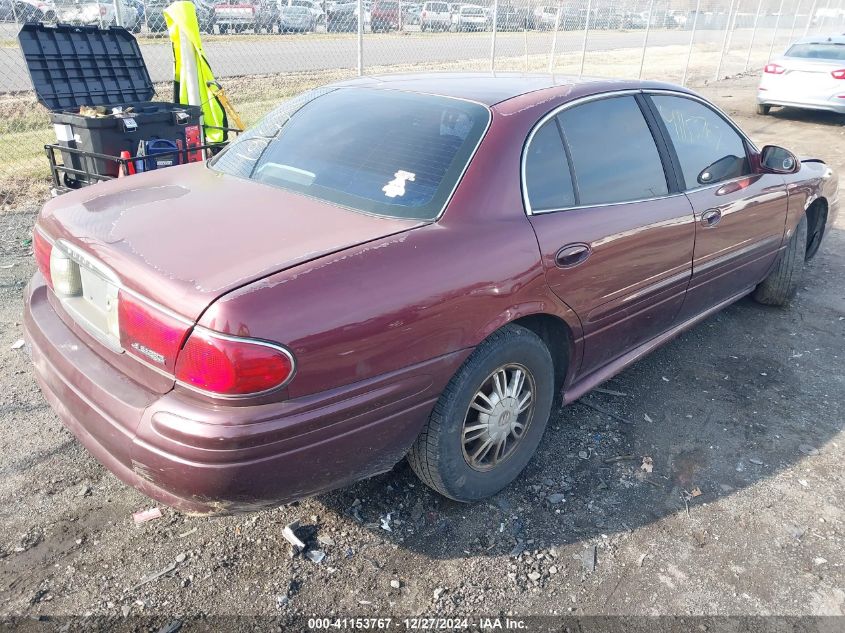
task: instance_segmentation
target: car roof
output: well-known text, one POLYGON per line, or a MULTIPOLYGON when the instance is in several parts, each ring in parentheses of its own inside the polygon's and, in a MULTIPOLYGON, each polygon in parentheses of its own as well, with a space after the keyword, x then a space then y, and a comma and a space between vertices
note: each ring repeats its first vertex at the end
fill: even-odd
POLYGON ((845 34, 837 34, 821 35, 818 34, 801 38, 793 42, 790 46, 797 44, 816 43, 826 43, 841 44, 845 45, 845 34))
POLYGON ((400 90, 463 99, 480 103, 489 107, 526 94, 556 87, 589 86, 589 92, 596 93, 635 89, 664 88, 678 89, 678 87, 659 82, 571 76, 543 73, 510 73, 430 72, 402 74, 366 76, 333 84, 342 87, 364 87, 373 89, 400 90))

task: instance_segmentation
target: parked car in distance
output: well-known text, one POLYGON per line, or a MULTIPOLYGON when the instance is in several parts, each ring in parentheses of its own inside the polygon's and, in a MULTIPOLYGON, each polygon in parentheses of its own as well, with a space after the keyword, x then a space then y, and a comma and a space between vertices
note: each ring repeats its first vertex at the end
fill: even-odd
POLYGON ((532 13, 532 25, 534 29, 543 30, 553 30, 557 22, 557 14, 558 10, 556 6, 539 6, 534 9, 532 13))
POLYGON ((69 0, 57 0, 55 5, 56 19, 62 23, 85 25, 96 25, 105 27, 119 25, 129 30, 136 30, 139 24, 138 13, 134 7, 123 0, 105 0, 99 1, 83 0, 79 1, 69 0))
POLYGON ((520 7, 501 3, 495 13, 496 19, 497 30, 502 31, 524 30, 527 26, 527 12, 520 7))
POLYGON ((410 25, 419 25, 420 23, 421 4, 407 3, 402 2, 403 20, 403 24, 410 25))
POLYGON ((423 32, 431 30, 434 31, 446 31, 451 27, 452 21, 452 16, 450 8, 446 2, 438 1, 428 1, 423 4, 420 16, 420 25, 423 32))
POLYGON ((47 202, 35 222, 33 248, 38 269, 25 290, 24 334, 44 396, 77 439, 122 480, 157 500, 189 512, 212 513, 271 507, 388 470, 405 456, 420 480, 447 497, 467 503, 493 495, 519 475, 540 444, 557 393, 569 404, 673 337, 747 294, 767 306, 793 302, 804 270, 835 221, 839 206, 837 177, 827 165, 774 146, 758 149, 725 114, 690 90, 662 83, 520 74, 435 73, 364 77, 316 89, 284 103, 210 161, 151 171, 72 192, 47 202))
POLYGON ((14 22, 21 23, 46 22, 51 23, 56 21, 56 16, 55 3, 43 0, 3 0, 0 4, 0 22, 14 22))
MULTIPOLYGON (((158 33, 167 31, 166 21, 163 14, 164 9, 171 4, 173 0, 146 0, 143 4, 146 17, 141 19, 141 23, 146 22, 148 30, 153 33, 158 33)), ((200 30, 206 33, 213 33, 214 29, 214 5, 213 0, 190 0, 194 5, 200 30)))
POLYGON ((452 15, 452 30, 457 31, 482 31, 486 29, 488 25, 488 21, 487 12, 483 6, 466 4, 460 6, 457 12, 452 15))
POLYGON ((647 25, 646 21, 640 14, 632 12, 627 12, 622 15, 621 22, 621 27, 625 29, 637 30, 640 29, 645 29, 647 25))
POLYGON ((316 18, 313 13, 309 8, 302 6, 293 6, 281 4, 278 9, 279 20, 277 26, 279 33, 296 33, 313 32, 316 28, 316 18))
POLYGON ((225 34, 231 31, 238 33, 256 29, 258 15, 260 11, 260 4, 251 0, 220 0, 214 4, 214 21, 220 34, 225 34))
POLYGON ((376 0, 371 4, 370 14, 371 28, 372 32, 398 30, 400 27, 400 2, 397 0, 376 0))
POLYGON ((356 2, 346 2, 342 3, 336 3, 327 9, 326 24, 326 28, 328 32, 355 32, 358 28, 358 7, 356 2))
POLYGON ((803 38, 790 45, 782 55, 771 60, 763 69, 757 95, 757 114, 768 115, 772 107, 790 107, 813 110, 819 110, 845 114, 845 46, 845 35, 820 36, 816 35, 803 38))
POLYGON ((315 24, 324 24, 326 15, 320 3, 314 0, 278 0, 281 4, 285 4, 296 7, 303 7, 309 10, 314 18, 315 24))

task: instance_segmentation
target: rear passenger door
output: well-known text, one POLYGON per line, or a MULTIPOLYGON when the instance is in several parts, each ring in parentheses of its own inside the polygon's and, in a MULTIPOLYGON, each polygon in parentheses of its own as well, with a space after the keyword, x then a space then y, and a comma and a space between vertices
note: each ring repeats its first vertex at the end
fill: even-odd
POLYGON ((525 204, 536 234, 550 288, 580 317, 585 337, 583 360, 579 375, 590 373, 629 350, 667 330, 674 324, 690 279, 695 230, 692 210, 687 198, 678 192, 666 147, 655 140, 653 115, 639 94, 623 94, 580 102, 552 113, 534 129, 525 150, 523 167, 525 204))

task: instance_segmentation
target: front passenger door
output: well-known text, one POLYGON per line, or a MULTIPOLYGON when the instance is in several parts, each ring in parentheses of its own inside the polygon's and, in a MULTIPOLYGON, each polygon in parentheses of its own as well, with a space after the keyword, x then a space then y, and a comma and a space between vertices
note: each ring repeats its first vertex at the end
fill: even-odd
POLYGON ((773 263, 783 239, 787 209, 787 195, 784 177, 772 174, 753 173, 744 139, 729 122, 713 109, 692 97, 655 94, 650 97, 674 149, 683 187, 695 211, 696 231, 692 278, 680 319, 686 319, 752 288, 764 278, 773 263))

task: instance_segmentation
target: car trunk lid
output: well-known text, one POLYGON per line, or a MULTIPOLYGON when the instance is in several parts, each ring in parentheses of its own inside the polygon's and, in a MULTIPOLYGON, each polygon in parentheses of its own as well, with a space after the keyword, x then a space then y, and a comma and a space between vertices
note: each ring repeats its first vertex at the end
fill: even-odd
MULTIPOLYGON (((62 301, 63 317, 81 326, 93 338, 96 351, 124 371, 127 361, 116 332, 115 317, 130 296, 149 302, 175 327, 189 328, 212 302, 225 293, 276 272, 355 246, 422 225, 423 221, 385 218, 361 213, 248 180, 215 172, 201 164, 152 172, 72 192, 46 203, 37 226, 77 266, 83 292, 62 301)), ((172 366, 156 362, 155 356, 147 353, 154 376, 132 375, 150 388, 162 391, 161 373, 172 374, 172 366)))
POLYGON ((151 172, 124 180, 113 181, 71 193, 48 202, 38 223, 51 238, 64 240, 115 272, 121 284, 190 320, 195 320, 213 300, 229 291, 272 273, 360 244, 413 228, 425 222, 367 215, 270 186, 209 170, 203 164, 151 172))

